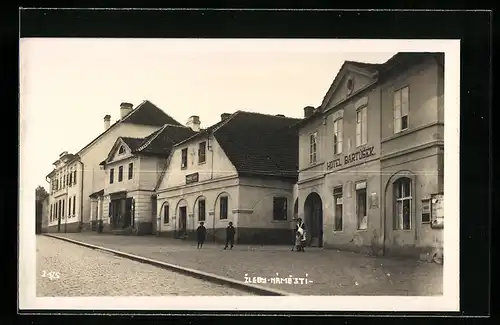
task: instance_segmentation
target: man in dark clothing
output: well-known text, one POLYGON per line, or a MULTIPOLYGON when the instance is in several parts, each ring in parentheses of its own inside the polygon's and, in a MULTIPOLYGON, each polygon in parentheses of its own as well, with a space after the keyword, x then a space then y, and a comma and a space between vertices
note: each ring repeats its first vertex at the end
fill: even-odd
POLYGON ((233 226, 232 222, 229 222, 229 224, 227 228, 226 229, 226 243, 224 249, 224 250, 228 248, 229 242, 230 244, 230 249, 232 249, 234 245, 235 228, 233 226))
POLYGON ((202 248, 203 244, 205 240, 206 234, 206 229, 204 226, 204 222, 200 222, 200 226, 197 229, 197 243, 198 241, 197 249, 202 248))

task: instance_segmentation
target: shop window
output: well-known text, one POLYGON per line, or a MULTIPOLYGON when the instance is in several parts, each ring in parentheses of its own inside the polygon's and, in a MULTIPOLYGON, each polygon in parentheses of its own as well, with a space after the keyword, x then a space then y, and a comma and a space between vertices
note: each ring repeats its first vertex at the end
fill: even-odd
POLYGON ((315 132, 310 135, 310 164, 312 164, 316 163, 317 159, 317 145, 318 139, 317 132, 315 132))
POLYGON ((205 200, 203 199, 199 199, 198 202, 198 221, 205 221, 206 215, 206 207, 205 200))
POLYGON ((411 179, 404 177, 397 180, 394 184, 395 203, 394 224, 394 230, 410 230, 412 227, 412 206, 411 179))
POLYGON ((220 197, 220 219, 227 219, 228 217, 228 197, 226 196, 222 196, 224 197, 220 197))
POLYGON ((362 106, 364 107, 359 108, 356 113, 356 147, 361 146, 366 144, 367 142, 367 106, 362 106))
POLYGON ((343 119, 341 118, 336 120, 335 120, 333 125, 334 129, 334 154, 338 154, 342 153, 343 135, 343 119))
POLYGON ((163 214, 163 222, 164 224, 168 224, 169 222, 169 205, 167 204, 165 204, 163 214))
POLYGON ((342 231, 343 229, 343 192, 342 187, 337 187, 335 188, 334 189, 333 195, 334 201, 334 231, 342 231))
POLYGON ((394 133, 398 133, 408 128, 408 120, 409 102, 408 98, 409 96, 409 87, 407 86, 394 92, 394 133))
POLYGON ((356 183, 356 204, 357 226, 357 230, 367 230, 367 199, 366 182, 356 183))
POLYGON ((287 199, 283 197, 274 197, 273 200, 273 220, 287 220, 287 199))

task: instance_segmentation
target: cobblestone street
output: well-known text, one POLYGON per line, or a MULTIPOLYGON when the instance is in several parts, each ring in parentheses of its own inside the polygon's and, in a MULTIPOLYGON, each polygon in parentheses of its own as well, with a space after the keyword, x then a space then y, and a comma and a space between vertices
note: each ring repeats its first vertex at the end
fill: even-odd
POLYGON ((146 264, 115 256, 109 253, 99 251, 45 236, 37 236, 37 286, 36 291, 38 297, 47 296, 53 297, 68 296, 132 296, 205 295, 250 295, 249 293, 204 281, 146 264))
MULTIPOLYGON (((354 253, 334 250, 307 249, 305 253, 290 252, 291 246, 242 246, 236 245, 234 249, 225 251, 221 245, 209 243, 200 250, 196 250, 196 243, 187 241, 149 236, 120 236, 90 233, 75 233, 71 234, 54 234, 79 241, 124 252, 243 281, 246 273, 249 277, 272 278, 278 273, 280 277, 307 277, 309 281, 307 285, 291 284, 273 284, 269 282, 263 285, 302 295, 388 295, 419 296, 442 295, 443 279, 443 269, 441 265, 413 260, 382 257, 372 257, 354 253)), ((79 256, 81 268, 90 267, 81 261, 83 257, 79 256)), ((73 245, 62 242, 58 245, 73 245)))

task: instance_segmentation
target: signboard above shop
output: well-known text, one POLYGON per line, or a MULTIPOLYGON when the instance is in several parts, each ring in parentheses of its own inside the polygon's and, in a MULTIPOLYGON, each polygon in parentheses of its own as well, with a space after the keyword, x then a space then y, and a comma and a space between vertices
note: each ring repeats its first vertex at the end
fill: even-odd
POLYGON ((186 184, 190 184, 195 183, 199 181, 199 173, 194 173, 185 176, 186 178, 186 184))
POLYGON ((326 166, 327 170, 336 169, 346 165, 349 165, 358 161, 364 160, 370 157, 375 155, 374 146, 370 146, 372 147, 367 147, 350 154, 348 154, 340 158, 327 162, 326 166))

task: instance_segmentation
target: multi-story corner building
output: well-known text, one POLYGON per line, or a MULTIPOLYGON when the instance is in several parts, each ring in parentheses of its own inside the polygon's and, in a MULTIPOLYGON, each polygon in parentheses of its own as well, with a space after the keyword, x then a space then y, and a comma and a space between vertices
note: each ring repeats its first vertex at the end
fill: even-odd
POLYGON ((74 155, 63 153, 55 163, 55 168, 47 177, 50 182, 51 190, 50 201, 52 211, 48 229, 49 232, 77 231, 81 229, 90 228, 91 206, 90 194, 104 190, 105 170, 99 165, 102 160, 109 152, 115 143, 117 138, 121 136, 142 138, 150 134, 166 124, 173 125, 182 125, 146 99, 134 109, 132 104, 122 103, 120 107, 120 119, 111 125, 111 115, 104 116, 104 129, 102 133, 74 155))
POLYGON ((191 237, 201 221, 205 222, 209 239, 224 239, 226 226, 231 221, 236 229, 236 242, 241 243, 268 244, 291 243, 293 236, 291 220, 293 216, 293 191, 297 178, 298 140, 297 132, 294 127, 300 119, 238 111, 233 114, 222 114, 221 121, 176 144, 172 150, 156 188, 158 220, 157 229, 158 235, 182 238, 191 237))
POLYGON ((383 64, 369 64, 357 62, 345 62, 332 84, 319 107, 305 107, 305 118, 299 125, 299 177, 297 190, 299 210, 299 215, 304 217, 309 230, 312 245, 366 251, 376 254, 392 253, 433 255, 442 253, 443 237, 442 231, 443 223, 444 115, 444 59, 443 54, 431 53, 399 53, 383 64))
POLYGON ((154 192, 158 179, 174 144, 187 138, 199 131, 199 118, 195 116, 190 118, 197 123, 191 123, 193 128, 167 124, 158 130, 144 138, 119 137, 105 160, 101 163, 105 171, 105 184, 103 192, 93 194, 92 222, 96 223, 99 219, 103 221, 103 231, 112 231, 116 233, 145 234, 151 234, 156 232, 156 202, 154 192))

